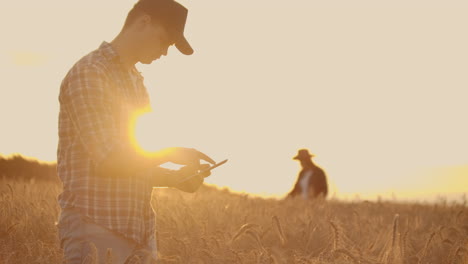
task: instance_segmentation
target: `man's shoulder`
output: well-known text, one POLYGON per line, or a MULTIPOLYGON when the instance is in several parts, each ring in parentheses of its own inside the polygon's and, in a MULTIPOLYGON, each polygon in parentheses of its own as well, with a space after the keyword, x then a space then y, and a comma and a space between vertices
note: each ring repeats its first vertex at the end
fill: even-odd
POLYGON ((319 166, 315 166, 314 171, 315 174, 321 177, 323 176, 324 178, 326 175, 326 174, 324 170, 320 167, 319 166))
POLYGON ((112 69, 113 60, 108 56, 107 57, 102 45, 99 48, 87 54, 77 61, 70 69, 67 73, 62 82, 61 86, 61 90, 67 89, 69 85, 77 81, 79 82, 83 81, 90 82, 105 82, 108 78, 109 74, 112 69))
POLYGON ((69 71, 66 77, 70 77, 70 75, 78 73, 84 71, 93 71, 101 73, 104 73, 109 70, 110 62, 104 55, 101 49, 97 49, 84 56, 75 63, 69 71))
POLYGON ((109 79, 110 66, 108 61, 99 49, 97 49, 89 53, 76 62, 68 72, 62 82, 60 87, 59 100, 60 102, 64 102, 77 95, 77 93, 106 93, 109 79))

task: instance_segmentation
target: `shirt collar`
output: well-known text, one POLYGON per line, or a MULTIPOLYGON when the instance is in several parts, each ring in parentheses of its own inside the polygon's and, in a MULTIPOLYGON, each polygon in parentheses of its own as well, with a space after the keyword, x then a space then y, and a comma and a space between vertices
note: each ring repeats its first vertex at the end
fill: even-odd
POLYGON ((102 53, 103 56, 108 60, 114 62, 120 62, 120 57, 119 55, 112 46, 111 44, 105 41, 100 45, 99 49, 102 53))
MULTIPOLYGON (((108 60, 115 63, 119 63, 123 65, 120 59, 120 56, 110 43, 103 41, 99 48, 99 50, 101 50, 103 56, 108 60)), ((140 72, 136 69, 135 65, 134 65, 129 69, 131 73, 136 75, 139 79, 143 79, 143 78, 140 72)))

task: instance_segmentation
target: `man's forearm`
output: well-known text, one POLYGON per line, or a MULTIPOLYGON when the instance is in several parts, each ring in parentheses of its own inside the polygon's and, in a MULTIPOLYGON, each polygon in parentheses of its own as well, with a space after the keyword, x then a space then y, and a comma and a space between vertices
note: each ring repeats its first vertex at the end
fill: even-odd
POLYGON ((134 175, 145 174, 152 171, 156 167, 166 162, 167 162, 166 158, 158 152, 142 154, 133 149, 125 149, 121 148, 114 151, 105 159, 96 166, 99 175, 106 175, 114 177, 129 177, 130 175, 134 175))
POLYGON ((156 187, 171 187, 176 188, 185 192, 193 193, 200 187, 203 182, 203 175, 198 175, 198 177, 194 177, 182 183, 179 182, 182 176, 186 176, 197 172, 192 169, 187 167, 186 167, 176 171, 159 167, 155 167, 153 170, 151 184, 156 187))

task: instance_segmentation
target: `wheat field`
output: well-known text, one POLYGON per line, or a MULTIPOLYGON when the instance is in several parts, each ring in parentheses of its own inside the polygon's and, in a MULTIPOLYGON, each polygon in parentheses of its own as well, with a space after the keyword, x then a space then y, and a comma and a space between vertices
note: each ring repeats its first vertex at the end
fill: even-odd
MULTIPOLYGON (((468 212, 466 203, 450 204, 441 202, 437 204, 401 204, 394 202, 371 202, 365 201, 345 202, 337 200, 315 201, 262 199, 245 194, 234 194, 227 190, 204 186, 197 193, 189 194, 170 189, 155 189, 152 202, 157 211, 157 232, 160 263, 361 263, 445 263, 449 264, 468 263, 468 212)), ((47 182, 16 182, 4 179, 0 181, 0 264, 61 263, 62 259, 54 224, 59 212, 56 197, 60 191, 59 184, 47 182)))

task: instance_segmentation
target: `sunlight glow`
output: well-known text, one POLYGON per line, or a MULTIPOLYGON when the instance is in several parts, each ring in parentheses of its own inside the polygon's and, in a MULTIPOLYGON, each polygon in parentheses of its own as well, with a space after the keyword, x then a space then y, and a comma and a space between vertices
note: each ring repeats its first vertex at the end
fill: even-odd
POLYGON ((47 60, 47 56, 44 55, 39 53, 31 52, 23 52, 17 51, 15 52, 11 52, 10 54, 12 63, 19 66, 38 66, 44 64, 47 60))
POLYGON ((149 156, 150 155, 150 151, 149 150, 144 148, 144 145, 142 145, 140 140, 137 136, 137 125, 139 122, 141 117, 149 112, 151 110, 148 108, 143 108, 145 109, 141 109, 138 111, 134 112, 130 119, 128 127, 128 134, 130 139, 131 145, 137 152, 143 155, 149 156))

